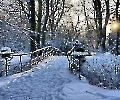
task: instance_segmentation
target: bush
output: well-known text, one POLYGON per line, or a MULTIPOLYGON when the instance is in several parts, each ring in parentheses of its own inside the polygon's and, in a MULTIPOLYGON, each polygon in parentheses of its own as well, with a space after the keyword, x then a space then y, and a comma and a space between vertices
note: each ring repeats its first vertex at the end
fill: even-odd
POLYGON ((81 68, 81 72, 86 78, 89 82, 91 84, 104 87, 111 89, 120 89, 120 64, 119 66, 120 57, 118 56, 116 56, 111 54, 105 53, 107 54, 100 54, 90 57, 86 57, 86 61, 87 60, 84 64, 83 62, 83 66, 81 68))

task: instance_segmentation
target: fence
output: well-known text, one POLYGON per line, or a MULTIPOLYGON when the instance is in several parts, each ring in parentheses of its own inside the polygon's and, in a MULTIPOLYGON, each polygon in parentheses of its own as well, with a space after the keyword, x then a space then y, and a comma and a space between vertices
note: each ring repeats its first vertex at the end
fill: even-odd
POLYGON ((1 65, 3 65, 3 68, 1 68, 1 73, 0 71, 1 76, 2 76, 6 75, 5 76, 14 74, 29 70, 34 67, 38 65, 38 63, 45 59, 46 58, 53 55, 58 55, 59 51, 59 49, 55 48, 53 48, 50 46, 46 47, 39 49, 35 50, 37 51, 31 52, 28 54, 27 53, 15 54, 12 55, 12 58, 8 59, 10 58, 2 59, 5 60, 1 63, 5 63, 1 65))
POLYGON ((31 62, 30 60, 31 63, 31 67, 33 65, 37 65, 39 61, 41 61, 47 57, 52 55, 53 54, 53 50, 51 46, 47 46, 49 47, 40 48, 42 49, 37 49, 36 51, 32 52, 30 52, 31 62))

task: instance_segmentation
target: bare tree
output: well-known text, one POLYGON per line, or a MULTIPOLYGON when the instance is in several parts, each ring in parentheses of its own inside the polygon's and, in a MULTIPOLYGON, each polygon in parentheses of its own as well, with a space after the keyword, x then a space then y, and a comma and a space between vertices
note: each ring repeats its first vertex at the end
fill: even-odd
MULTIPOLYGON (((97 34, 98 41, 97 41, 99 46, 99 43, 101 46, 102 44, 103 40, 102 42, 104 36, 102 32, 102 13, 101 9, 102 11, 101 2, 100 0, 93 0, 94 8, 95 12, 95 16, 96 28, 97 29, 99 30, 97 34)), ((97 47, 98 47, 98 46, 97 45, 97 47)))
POLYGON ((38 7, 38 16, 37 29, 38 32, 37 37, 37 41, 38 47, 39 49, 40 40, 41 28, 42 15, 42 0, 38 0, 38 4, 39 2, 38 7))
MULTIPOLYGON (((119 10, 118 9, 120 4, 119 0, 117 0, 116 3, 116 19, 119 23, 120 19, 120 15, 118 13, 119 10)), ((119 30, 117 30, 117 34, 116 45, 116 51, 118 55, 119 53, 119 46, 118 48, 119 44, 119 34, 120 36, 119 30)))
POLYGON ((106 9, 106 13, 105 22, 103 29, 103 41, 102 45, 104 52, 106 48, 106 46, 105 48, 106 38, 106 27, 108 23, 110 16, 110 7, 109 0, 105 0, 106 9))
POLYGON ((50 0, 50 7, 49 20, 50 29, 51 33, 55 33, 54 32, 58 26, 58 24, 60 21, 64 13, 65 1, 66 0, 50 0))
MULTIPOLYGON (((44 47, 45 43, 45 37, 47 36, 45 36, 47 31, 49 31, 51 32, 49 33, 54 35, 55 30, 56 30, 61 19, 64 13, 65 0, 48 0, 50 1, 46 0, 45 1, 45 15, 41 16, 43 17, 43 23, 44 21, 41 32, 42 34, 42 44, 44 47)), ((43 4, 42 6, 44 6, 43 4)))
MULTIPOLYGON (((35 31, 36 27, 35 13, 35 1, 34 0, 30 0, 30 7, 31 17, 30 15, 31 19, 30 17, 31 30, 34 31, 35 31)), ((35 36, 32 35, 30 36, 31 38, 32 39, 30 45, 31 43, 31 50, 32 52, 36 50, 35 46, 35 42, 36 40, 35 36)))
POLYGON ((44 20, 44 22, 42 30, 42 46, 46 45, 45 44, 45 36, 47 29, 46 27, 49 15, 49 0, 45 0, 46 6, 46 14, 44 20))
MULTIPOLYGON (((21 6, 23 12, 24 10, 24 12, 28 17, 29 20, 30 16, 30 12, 29 14, 30 10, 30 4, 29 3, 31 2, 26 1, 28 5, 28 10, 29 11, 25 10, 25 7, 23 1, 19 0, 18 1, 20 6, 21 6)), ((20 12, 20 14, 21 14, 21 13, 20 12)))
POLYGON ((108 23, 108 22, 110 19, 110 1, 108 0, 100 1, 102 0, 92 0, 93 3, 91 3, 91 8, 92 6, 94 10, 93 10, 92 14, 94 14, 94 18, 92 18, 88 15, 87 14, 88 10, 87 12, 88 8, 89 10, 92 8, 89 9, 86 4, 86 1, 85 0, 81 1, 81 2, 83 9, 83 10, 85 17, 85 21, 87 28, 89 31, 89 33, 91 33, 90 28, 91 24, 90 26, 91 22, 89 21, 94 20, 96 28, 97 34, 97 39, 96 37, 97 41, 97 49, 98 49, 100 45, 102 52, 105 52, 106 50, 105 44, 106 42, 106 27, 108 23))

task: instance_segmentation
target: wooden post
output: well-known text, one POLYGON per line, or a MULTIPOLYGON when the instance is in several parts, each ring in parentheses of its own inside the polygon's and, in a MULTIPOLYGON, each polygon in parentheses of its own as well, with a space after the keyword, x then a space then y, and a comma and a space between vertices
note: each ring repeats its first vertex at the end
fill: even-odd
POLYGON ((6 77, 8 74, 8 68, 7 61, 7 57, 5 58, 6 64, 6 77))
POLYGON ((20 56, 20 61, 21 69, 20 67, 22 73, 23 70, 22 65, 22 53, 20 56))

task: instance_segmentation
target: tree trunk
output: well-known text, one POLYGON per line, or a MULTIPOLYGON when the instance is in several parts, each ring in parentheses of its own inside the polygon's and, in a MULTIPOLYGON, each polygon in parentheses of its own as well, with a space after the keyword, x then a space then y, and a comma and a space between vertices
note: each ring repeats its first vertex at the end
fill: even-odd
POLYGON ((54 7, 53 0, 51 0, 50 4, 51 8, 50 11, 51 9, 51 18, 49 18, 50 22, 51 32, 52 35, 54 32, 54 20, 55 20, 54 16, 55 12, 54 7))
MULTIPOLYGON (((116 45, 116 52, 118 56, 119 53, 119 30, 117 30, 117 34, 116 45)), ((119 6, 119 0, 117 0, 116 5, 116 19, 119 23, 119 20, 118 10, 119 6)))
POLYGON ((33 0, 30 1, 31 9, 30 7, 31 11, 31 30, 34 31, 35 31, 36 27, 35 12, 35 1, 33 0))
POLYGON ((110 15, 109 6, 109 0, 105 0, 106 8, 106 13, 105 24, 103 28, 103 36, 104 34, 102 45, 104 53, 106 50, 104 49, 106 49, 105 45, 106 41, 106 27, 108 23, 110 15))
POLYGON ((39 5, 37 6, 39 6, 38 9, 39 7, 38 14, 38 21, 37 32, 38 30, 37 39, 37 46, 39 49, 40 43, 40 39, 41 29, 41 25, 42 13, 42 0, 38 0, 39 5))
POLYGON ((63 5, 62 6, 62 10, 60 14, 59 13, 59 17, 56 21, 55 28, 53 29, 56 29, 58 25, 58 24, 60 21, 64 13, 65 4, 65 0, 62 0, 63 5))
POLYGON ((97 47, 98 49, 100 45, 101 48, 103 53, 103 47, 102 42, 103 44, 103 39, 104 35, 102 31, 102 16, 101 5, 101 1, 99 0, 93 0, 94 5, 94 9, 96 13, 96 14, 95 18, 96 16, 95 21, 97 25, 96 24, 98 32, 97 35, 98 40, 97 43, 97 47))
MULTIPOLYGON (((31 8, 30 6, 31 17, 30 22, 31 26, 31 30, 34 31, 35 31, 36 26, 35 17, 35 1, 33 0, 30 1, 30 4, 31 8)), ((35 42, 36 40, 35 36, 31 35, 30 37, 31 39, 30 43, 31 41, 30 45, 31 43, 31 52, 35 51, 36 50, 35 46, 35 42)))
POLYGON ((86 0, 83 0, 83 4, 82 4, 84 11, 85 18, 87 26, 88 33, 89 32, 91 31, 88 29, 90 29, 88 20, 86 12, 85 1, 86 0))
POLYGON ((45 46, 45 35, 47 30, 46 27, 48 19, 49 13, 49 0, 44 1, 46 2, 46 14, 43 27, 42 32, 42 46, 45 46))

